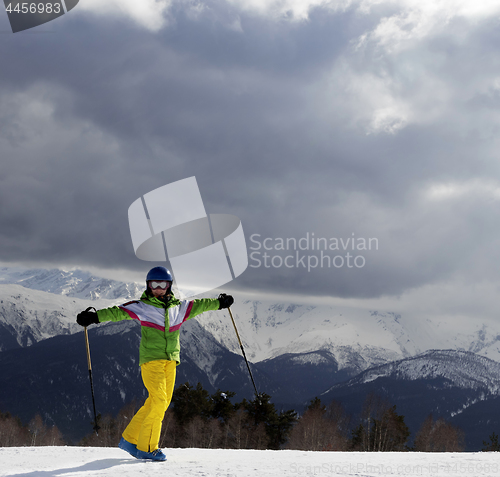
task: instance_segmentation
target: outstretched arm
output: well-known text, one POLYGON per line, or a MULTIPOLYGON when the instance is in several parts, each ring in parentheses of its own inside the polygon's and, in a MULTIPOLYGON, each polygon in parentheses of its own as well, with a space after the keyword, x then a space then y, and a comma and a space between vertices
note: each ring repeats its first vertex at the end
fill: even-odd
POLYGON ((92 324, 96 324, 107 321, 119 321, 132 319, 131 318, 128 313, 125 312, 122 308, 115 306, 98 310, 92 307, 87 308, 86 310, 82 312, 77 315, 77 323, 84 327, 86 327, 92 324))
POLYGON ((177 306, 168 309, 170 332, 178 330, 184 322, 204 312, 212 310, 213 311, 228 307, 234 302, 233 298, 225 294, 221 294, 218 299, 207 298, 190 300, 181 300, 177 306))

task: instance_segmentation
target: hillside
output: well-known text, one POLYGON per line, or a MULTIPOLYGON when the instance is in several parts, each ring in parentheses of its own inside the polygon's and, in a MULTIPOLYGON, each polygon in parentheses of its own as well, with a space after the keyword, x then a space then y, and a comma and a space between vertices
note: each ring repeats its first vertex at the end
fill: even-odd
POLYGON ((349 413, 359 413, 362 408, 365 397, 373 393, 381 396, 397 406, 398 413, 402 414, 413 433, 417 432, 424 419, 431 413, 435 419, 441 417, 459 426, 465 431, 467 450, 478 450, 491 433, 500 430, 500 418, 496 410, 498 390, 500 389, 500 364, 473 353, 451 350, 432 350, 420 355, 369 369, 345 382, 335 385, 320 396, 326 402, 333 400, 341 402, 349 413))

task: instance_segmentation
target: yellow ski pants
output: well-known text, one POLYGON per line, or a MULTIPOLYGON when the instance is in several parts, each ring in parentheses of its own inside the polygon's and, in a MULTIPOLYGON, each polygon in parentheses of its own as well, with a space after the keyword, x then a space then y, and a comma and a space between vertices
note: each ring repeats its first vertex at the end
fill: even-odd
POLYGON ((135 415, 123 433, 123 438, 129 442, 136 445, 139 450, 146 452, 152 452, 158 449, 159 442, 164 415, 170 403, 174 389, 176 372, 176 361, 160 360, 156 360, 144 363, 141 367, 141 373, 144 384, 148 391, 149 395, 144 404, 135 415))

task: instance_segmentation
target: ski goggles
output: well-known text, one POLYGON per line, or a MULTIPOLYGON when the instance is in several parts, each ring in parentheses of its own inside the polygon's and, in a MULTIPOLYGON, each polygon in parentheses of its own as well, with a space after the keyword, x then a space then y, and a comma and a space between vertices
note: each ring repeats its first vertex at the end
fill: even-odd
POLYGON ((150 281, 149 284, 150 288, 153 289, 162 288, 160 289, 165 289, 172 283, 169 281, 150 281))

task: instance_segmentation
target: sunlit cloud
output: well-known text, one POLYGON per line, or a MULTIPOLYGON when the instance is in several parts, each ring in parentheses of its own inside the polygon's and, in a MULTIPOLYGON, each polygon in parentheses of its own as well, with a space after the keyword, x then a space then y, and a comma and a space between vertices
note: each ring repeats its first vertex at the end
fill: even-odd
POLYGON ((455 182, 435 183, 427 187, 424 194, 426 198, 432 201, 440 201, 461 199, 469 197, 488 198, 498 200, 500 199, 500 183, 490 180, 472 179, 472 180, 461 182, 455 182))
POLYGON ((143 0, 139 1, 133 0, 86 0, 79 3, 78 12, 90 12, 95 15, 128 18, 145 28, 152 31, 156 31, 162 28, 166 23, 166 14, 169 8, 172 4, 172 0, 143 0))

